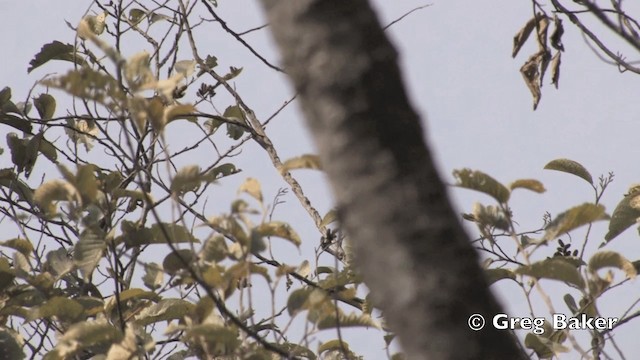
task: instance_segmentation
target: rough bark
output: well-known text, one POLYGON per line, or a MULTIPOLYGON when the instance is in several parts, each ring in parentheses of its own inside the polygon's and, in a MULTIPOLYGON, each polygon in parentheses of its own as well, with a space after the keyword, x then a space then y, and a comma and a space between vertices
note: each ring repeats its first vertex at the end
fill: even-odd
POLYGON ((366 0, 263 0, 271 28, 282 55, 285 68, 294 85, 336 197, 343 227, 355 249, 357 263, 378 307, 382 309, 389 324, 399 336, 404 350, 410 359, 519 359, 524 357, 510 333, 493 329, 490 324, 491 317, 502 310, 489 290, 478 262, 478 258, 456 216, 425 142, 420 120, 408 101, 397 62, 397 54, 385 35, 375 14, 366 0), (489 323, 482 331, 472 332, 466 324, 469 316, 476 313, 484 315, 489 323))

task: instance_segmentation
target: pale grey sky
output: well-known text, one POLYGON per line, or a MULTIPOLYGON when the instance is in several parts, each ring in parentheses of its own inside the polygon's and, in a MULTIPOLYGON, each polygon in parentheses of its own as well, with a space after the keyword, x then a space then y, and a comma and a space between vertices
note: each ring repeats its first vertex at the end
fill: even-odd
MULTIPOLYGON (((536 178, 545 184, 547 192, 541 195, 524 191, 514 194, 512 206, 523 231, 540 225, 542 214, 547 211, 554 215, 572 206, 592 200, 592 190, 581 179, 541 169, 551 159, 565 157, 581 162, 595 177, 613 170, 617 176, 602 200, 610 214, 630 185, 640 181, 636 164, 640 151, 637 142, 640 83, 637 75, 623 73, 599 60, 585 44, 576 28, 567 21, 559 90, 554 89, 547 77, 538 111, 532 111, 532 99, 518 70, 532 50, 532 44, 526 45, 515 60, 511 58, 512 37, 532 15, 530 3, 501 0, 489 1, 431 0, 432 6, 414 13, 389 29, 389 33, 401 54, 404 75, 414 104, 424 117, 426 132, 444 177, 450 182, 452 169, 468 167, 485 171, 504 183, 520 178, 536 178)), ((89 5, 86 1, 0 1, 0 33, 4 34, 0 67, 0 87, 11 86, 15 98, 24 98, 35 81, 60 67, 44 67, 27 76, 27 63, 43 44, 56 40, 73 43, 73 34, 63 22, 76 23, 89 5)), ((243 66, 245 71, 235 82, 238 90, 261 118, 268 116, 292 94, 283 77, 268 69, 231 38, 222 32, 201 39, 224 66, 243 66)), ((283 159, 314 151, 296 107, 290 107, 267 129, 283 159)), ((260 178, 267 198, 283 185, 263 152, 248 153, 238 159, 246 174, 224 184, 234 193, 238 183, 247 176, 260 178)), ((219 13, 233 29, 241 31, 264 23, 256 2, 220 0, 219 13)), ((313 202, 323 212, 332 206, 322 174, 304 171, 296 174, 313 202)), ((318 232, 290 194, 282 213, 314 247, 318 232)), ((621 315, 622 307, 639 298, 635 281, 621 289, 600 307, 611 316, 621 315)), ((385 24, 424 2, 411 0, 389 1, 376 0, 375 4, 385 24)), ((606 248, 622 252, 631 260, 640 259, 637 229, 631 228, 606 248)), ((527 316, 524 298, 509 284, 493 285, 514 316, 527 316)), ((269 39, 268 30, 245 37, 266 58, 277 63, 278 55, 269 39)), ((616 338, 628 357, 637 357, 633 334, 640 329, 640 322, 634 322, 623 327, 616 338)), ((376 346, 356 332, 353 348, 369 359, 379 358, 381 349, 380 336, 375 337, 376 346)), ((475 200, 490 203, 490 198, 463 190, 452 191, 458 208, 468 211, 475 200)), ((592 244, 599 244, 606 231, 604 223, 594 226, 592 244)), ((553 299, 557 310, 567 312, 560 295, 553 299)), ((0 158, 0 168, 11 166, 6 152, 0 158)), ((0 126, 0 146, 4 147, 5 126, 0 126)), ((614 50, 627 50, 621 43, 614 42, 614 50)), ((226 208, 228 203, 222 195, 219 207, 226 208)), ((627 53, 629 60, 638 60, 638 54, 627 53)), ((549 284, 549 289, 562 290, 566 287, 549 284)), ((180 142, 170 145, 180 148, 180 142)))

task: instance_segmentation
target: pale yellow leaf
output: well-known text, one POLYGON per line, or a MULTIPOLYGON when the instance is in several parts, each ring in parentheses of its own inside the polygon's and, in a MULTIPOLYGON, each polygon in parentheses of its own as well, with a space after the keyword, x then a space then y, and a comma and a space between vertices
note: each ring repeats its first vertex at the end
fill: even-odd
POLYGON ((256 179, 252 178, 247 178, 243 184, 238 188, 238 193, 244 192, 248 194, 256 199, 262 203, 263 199, 260 183, 256 179))

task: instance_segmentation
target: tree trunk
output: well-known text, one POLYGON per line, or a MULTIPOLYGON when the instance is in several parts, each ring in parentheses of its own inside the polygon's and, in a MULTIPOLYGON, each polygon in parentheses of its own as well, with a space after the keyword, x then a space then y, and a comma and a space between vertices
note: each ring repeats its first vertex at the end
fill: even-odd
POLYGON ((337 200, 342 225, 354 247, 357 265, 374 297, 374 303, 382 310, 391 328, 398 334, 403 348, 410 359, 494 359, 505 360, 525 358, 510 333, 493 329, 490 319, 502 310, 489 290, 478 262, 478 258, 457 218, 424 140, 420 120, 408 101, 397 63, 397 54, 385 35, 375 14, 366 0, 263 0, 272 31, 281 51, 286 71, 293 82, 337 200), (476 313, 484 316, 488 323, 482 331, 471 331, 467 325, 469 316, 476 313))

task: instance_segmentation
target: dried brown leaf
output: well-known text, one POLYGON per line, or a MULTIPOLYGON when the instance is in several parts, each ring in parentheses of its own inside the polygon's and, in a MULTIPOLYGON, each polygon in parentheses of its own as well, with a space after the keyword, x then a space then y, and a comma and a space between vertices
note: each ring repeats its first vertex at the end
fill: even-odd
POLYGON ((551 46, 555 49, 560 51, 564 51, 564 48, 562 42, 562 36, 564 33, 564 29, 562 24, 562 20, 555 15, 554 16, 554 29, 550 37, 551 42, 551 46))
POLYGON ((539 70, 540 63, 542 59, 539 54, 535 54, 529 58, 521 68, 520 71, 523 76, 524 80, 532 95, 533 96, 534 110, 536 109, 540 100, 541 96, 539 70))
POLYGON ((550 52, 547 50, 542 50, 536 55, 540 56, 540 70, 539 83, 541 87, 543 86, 543 82, 544 76, 552 58, 550 52))
POLYGON ((561 56, 561 52, 559 50, 553 57, 551 61, 551 71, 552 83, 556 88, 557 89, 558 88, 560 73, 561 56))
POLYGON ((539 51, 547 51, 547 35, 549 24, 549 18, 538 13, 537 36, 537 40, 539 47, 539 51))
POLYGON ((513 44, 512 57, 516 58, 515 57, 526 41, 534 28, 535 28, 536 24, 536 18, 534 17, 529 20, 519 31, 514 37, 513 44))

